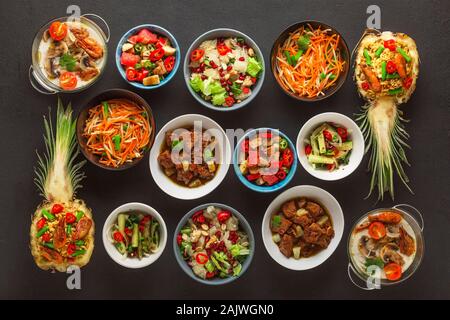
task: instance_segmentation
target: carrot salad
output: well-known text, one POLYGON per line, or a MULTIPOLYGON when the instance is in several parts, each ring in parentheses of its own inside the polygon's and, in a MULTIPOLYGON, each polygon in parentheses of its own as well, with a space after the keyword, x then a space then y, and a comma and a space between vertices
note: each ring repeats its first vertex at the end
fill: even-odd
POLYGON ((124 99, 114 99, 105 101, 89 110, 89 115, 84 128, 83 135, 87 140, 86 145, 88 150, 94 154, 100 156, 99 163, 104 165, 114 167, 118 167, 127 162, 131 162, 135 159, 143 157, 146 148, 149 143, 152 130, 148 120, 148 115, 144 108, 131 101, 124 99))
POLYGON ((312 98, 326 94, 323 92, 335 84, 341 74, 344 70, 345 61, 342 57, 339 50, 339 35, 330 33, 330 29, 321 30, 320 28, 314 30, 308 23, 307 27, 303 26, 291 33, 284 43, 277 48, 276 57, 276 75, 282 87, 287 91, 302 97, 312 98))

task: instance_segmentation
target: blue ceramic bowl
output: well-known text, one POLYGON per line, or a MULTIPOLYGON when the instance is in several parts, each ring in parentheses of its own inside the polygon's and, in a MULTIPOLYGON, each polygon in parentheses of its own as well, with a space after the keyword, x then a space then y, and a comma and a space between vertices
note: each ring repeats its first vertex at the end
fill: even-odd
POLYGON ((173 241, 173 248, 176 260, 185 273, 194 280, 207 285, 223 285, 232 282, 241 277, 249 267, 253 258, 255 249, 255 240, 253 232, 250 225, 244 217, 243 215, 233 208, 223 204, 217 203, 208 203, 196 207, 189 211, 179 222, 175 230, 173 241), (194 215, 195 212, 205 209, 210 206, 213 206, 221 208, 231 212, 239 221, 239 225, 242 231, 244 231, 248 236, 250 247, 250 253, 242 264, 242 269, 240 275, 236 277, 222 278, 216 278, 208 280, 202 279, 195 275, 190 267, 181 255, 177 241, 177 236, 190 218, 194 215))
POLYGON ((117 45, 115 57, 116 61, 116 65, 119 72, 124 80, 131 85, 137 88, 147 90, 155 89, 163 86, 169 82, 173 77, 177 71, 180 64, 181 56, 180 48, 174 36, 167 30, 159 26, 151 24, 144 24, 132 28, 124 34, 117 45), (146 86, 141 83, 137 82, 131 82, 127 80, 124 67, 120 64, 120 59, 122 51, 122 45, 126 42, 128 38, 136 34, 145 28, 157 34, 158 35, 166 37, 170 40, 171 44, 176 50, 175 59, 176 57, 175 65, 172 71, 159 84, 150 86, 146 86))
POLYGON ((289 138, 285 134, 278 130, 270 128, 259 128, 250 131, 243 136, 238 142, 235 148, 233 156, 233 164, 234 170, 239 180, 246 186, 250 189, 257 192, 264 193, 274 192, 279 190, 286 186, 290 182, 294 176, 297 168, 297 160, 298 162, 295 146, 289 138), (288 174, 285 179, 271 186, 260 186, 253 183, 247 180, 241 173, 239 167, 239 160, 240 146, 244 140, 246 138, 253 135, 259 131, 269 131, 278 133, 279 136, 287 140, 293 155, 293 162, 288 174))
POLYGON ((250 103, 257 95, 260 91, 264 82, 265 72, 265 61, 262 52, 252 38, 241 32, 233 29, 225 28, 220 28, 211 30, 199 36, 191 45, 186 53, 183 68, 184 76, 187 87, 189 91, 196 100, 205 107, 218 111, 231 111, 239 109, 250 103), (207 40, 215 39, 221 37, 240 37, 244 39, 246 44, 254 50, 258 60, 262 62, 263 68, 258 79, 252 90, 252 94, 246 99, 239 103, 234 104, 232 107, 225 107, 215 106, 210 102, 205 100, 191 88, 189 81, 190 81, 191 72, 189 67, 191 52, 200 46, 201 43, 207 40))

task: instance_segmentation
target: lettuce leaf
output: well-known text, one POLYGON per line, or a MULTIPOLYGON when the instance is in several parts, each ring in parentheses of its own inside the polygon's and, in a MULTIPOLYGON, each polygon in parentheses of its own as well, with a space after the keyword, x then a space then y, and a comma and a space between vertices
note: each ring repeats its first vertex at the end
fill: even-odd
POLYGON ((200 92, 202 89, 203 85, 203 81, 202 81, 200 76, 199 75, 195 75, 190 81, 190 85, 192 89, 196 92, 200 92))
POLYGON ((212 101, 213 105, 215 105, 219 106, 225 104, 226 92, 221 92, 223 93, 218 93, 213 95, 212 97, 212 101))
POLYGON ((257 77, 260 72, 262 69, 262 67, 261 63, 254 58, 253 57, 249 57, 248 59, 248 63, 246 73, 253 77, 257 77))

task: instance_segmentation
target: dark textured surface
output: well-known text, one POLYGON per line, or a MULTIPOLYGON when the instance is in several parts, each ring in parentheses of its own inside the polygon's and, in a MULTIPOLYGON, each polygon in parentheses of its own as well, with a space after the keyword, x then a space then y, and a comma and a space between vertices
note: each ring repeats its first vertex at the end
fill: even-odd
MULTIPOLYGON (((374 292, 364 292, 354 287, 347 278, 347 262, 346 244, 348 232, 355 219, 374 207, 374 199, 364 200, 369 182, 365 169, 367 158, 357 171, 343 181, 329 182, 317 180, 299 168, 289 187, 300 184, 312 184, 326 189, 336 197, 343 208, 346 221, 345 233, 339 247, 327 262, 312 271, 294 272, 283 268, 271 259, 264 248, 261 237, 261 221, 266 208, 277 194, 258 194, 247 189, 238 181, 231 168, 221 186, 205 198, 193 201, 174 200, 158 189, 151 177, 146 160, 126 172, 109 172, 89 164, 84 168, 88 177, 79 195, 93 209, 96 225, 96 247, 90 263, 82 272, 82 290, 68 291, 65 285, 66 275, 43 272, 35 266, 28 248, 28 236, 30 217, 41 200, 33 183, 33 166, 36 162, 35 149, 43 150, 43 131, 42 116, 56 101, 56 96, 44 96, 34 91, 28 83, 27 71, 31 61, 30 48, 35 32, 48 20, 65 14, 66 7, 75 1, 2 1, 0 5, 1 54, 2 72, 0 79, 1 169, 0 251, 2 255, 0 266, 0 298, 150 298, 224 299, 229 298, 299 299, 320 298, 406 298, 450 298, 449 191, 449 69, 449 3, 445 1, 377 1, 382 9, 382 29, 408 33, 416 40, 422 61, 417 89, 409 103, 401 107, 411 122, 406 126, 411 135, 409 157, 412 167, 407 170, 415 195, 409 194, 402 185, 397 185, 395 203, 388 199, 377 205, 387 207, 397 203, 411 203, 424 213, 426 250, 423 264, 414 276, 404 284, 374 292), (101 229, 108 214, 119 205, 131 201, 139 201, 155 207, 164 217, 171 237, 178 220, 190 209, 204 202, 221 202, 234 207, 246 216, 253 228, 256 239, 256 254, 250 269, 241 279, 223 287, 208 287, 194 282, 181 271, 175 260, 170 243, 161 257, 153 266, 140 270, 128 270, 114 263, 105 252, 101 239, 101 229)), ((121 35, 133 26, 143 23, 157 23, 173 33, 184 51, 199 34, 216 27, 231 27, 250 35, 259 45, 266 57, 266 69, 271 46, 279 32, 292 23, 307 19, 321 20, 336 27, 345 38, 350 48, 354 47, 365 27, 366 7, 374 1, 170 1, 130 1, 115 5, 119 1, 76 1, 84 12, 98 13, 110 23, 112 34, 109 49, 112 53, 121 35)), ((336 95, 327 100, 313 104, 302 103, 288 97, 279 90, 269 71, 258 97, 244 109, 230 113, 213 112, 201 106, 190 96, 179 70, 172 82, 159 90, 140 93, 154 109, 158 129, 169 120, 184 113, 202 113, 215 119, 225 128, 269 126, 281 129, 294 140, 303 122, 315 114, 327 111, 336 111, 352 116, 362 103, 350 78, 336 95)), ((82 93, 63 97, 65 102, 72 101, 76 111, 98 91, 115 87, 133 89, 120 78, 110 53, 105 74, 97 84, 82 93)))

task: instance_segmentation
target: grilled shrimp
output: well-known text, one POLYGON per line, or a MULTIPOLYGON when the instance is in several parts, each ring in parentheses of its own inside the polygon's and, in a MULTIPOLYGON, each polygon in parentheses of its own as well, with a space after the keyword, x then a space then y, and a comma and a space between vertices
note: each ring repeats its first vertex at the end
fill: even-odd
POLYGON ((400 252, 408 256, 410 256, 414 253, 415 249, 415 244, 413 239, 406 231, 403 227, 400 227, 400 233, 399 244, 400 252))
POLYGON ((400 53, 396 53, 395 56, 394 61, 396 65, 398 74, 402 79, 406 78, 407 74, 406 69, 406 63, 405 59, 400 53))
POLYGON ((402 218, 403 217, 399 214, 394 212, 390 212, 389 211, 385 212, 382 212, 376 215, 369 215, 368 218, 370 222, 376 222, 374 221, 390 224, 397 224, 401 222, 402 218))
POLYGON ((80 40, 79 38, 76 42, 76 45, 84 49, 88 55, 94 59, 98 59, 102 57, 103 55, 103 48, 99 45, 97 41, 92 38, 88 37, 80 40))
POLYGON ((360 65, 361 69, 365 75, 367 80, 370 84, 370 85, 374 92, 380 92, 381 90, 381 86, 380 81, 379 81, 375 72, 373 72, 371 68, 364 64, 362 64, 360 65))

